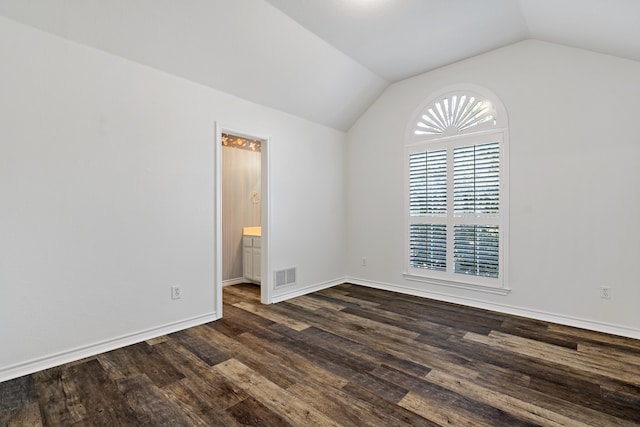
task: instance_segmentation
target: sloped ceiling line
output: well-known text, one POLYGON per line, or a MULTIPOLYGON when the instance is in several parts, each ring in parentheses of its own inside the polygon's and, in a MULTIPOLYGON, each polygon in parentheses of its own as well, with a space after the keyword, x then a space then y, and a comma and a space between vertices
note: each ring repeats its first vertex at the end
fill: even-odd
POLYGON ((0 0, 0 15, 59 36, 141 63, 269 107, 344 131, 348 130, 389 84, 485 52, 523 40, 533 38, 595 51, 640 61, 640 0, 246 0, 111 0, 107 2, 79 0, 0 0))

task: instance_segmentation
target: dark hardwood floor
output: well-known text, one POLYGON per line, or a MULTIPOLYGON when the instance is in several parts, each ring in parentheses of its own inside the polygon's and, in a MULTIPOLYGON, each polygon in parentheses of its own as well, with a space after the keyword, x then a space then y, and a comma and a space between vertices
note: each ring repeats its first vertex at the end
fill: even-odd
POLYGON ((260 305, 258 287, 241 284, 224 289, 224 318, 218 321, 0 384, 0 425, 155 426, 227 425, 286 426, 414 426, 451 425, 524 426, 640 426, 640 341, 634 340, 346 284, 271 306, 260 305))

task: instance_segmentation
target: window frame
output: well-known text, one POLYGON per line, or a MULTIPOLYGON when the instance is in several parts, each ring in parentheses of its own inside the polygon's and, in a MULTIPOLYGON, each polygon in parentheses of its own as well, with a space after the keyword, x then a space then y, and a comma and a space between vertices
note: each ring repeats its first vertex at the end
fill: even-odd
POLYGON ((408 280, 450 287, 460 288, 503 295, 509 294, 507 263, 508 253, 509 215, 508 186, 509 176, 508 129, 506 125, 506 113, 502 104, 494 95, 482 88, 475 87, 471 90, 460 86, 442 91, 425 102, 409 124, 405 141, 404 158, 404 213, 405 217, 404 232, 404 269, 403 276, 408 280), (455 215, 453 208, 453 154, 455 148, 482 144, 498 142, 500 155, 499 166, 500 171, 499 186, 499 215, 477 214, 455 215), (496 118, 493 125, 483 126, 477 131, 466 131, 453 135, 449 133, 444 136, 417 136, 414 132, 423 112, 445 97, 462 93, 472 94, 490 102, 495 109, 496 118), (410 207, 410 168, 409 164, 411 153, 446 150, 447 154, 447 215, 437 214, 412 215, 410 207), (454 225, 495 225, 499 226, 498 278, 494 278, 454 272, 454 225), (445 224, 447 228, 447 263, 446 271, 431 270, 411 266, 410 251, 410 228, 412 224, 445 224))

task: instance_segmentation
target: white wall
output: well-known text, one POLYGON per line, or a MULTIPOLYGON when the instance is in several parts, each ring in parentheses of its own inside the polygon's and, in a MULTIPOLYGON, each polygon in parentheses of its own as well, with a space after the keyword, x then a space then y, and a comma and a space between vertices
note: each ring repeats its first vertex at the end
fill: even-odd
POLYGON ((215 318, 214 254, 214 129, 216 120, 226 127, 270 137, 271 266, 297 266, 299 289, 323 285, 344 276, 344 134, 225 94, 103 52, 0 18, 0 304, 0 381, 87 354, 215 318), (169 289, 172 284, 183 285, 183 299, 171 302, 169 289))
POLYGON ((445 67, 392 85, 348 133, 348 185, 349 274, 355 282, 611 332, 640 338, 640 281, 637 276, 637 266, 640 259, 640 123, 636 101, 640 98, 640 63, 538 41, 526 41, 445 67), (444 87, 460 83, 483 85, 504 101, 510 121, 510 211, 509 296, 501 296, 405 281, 402 276, 404 269, 403 147, 405 130, 417 107, 433 93, 444 87), (604 285, 612 287, 612 300, 600 299, 599 288, 604 285), (361 257, 367 257, 367 267, 361 266, 361 257))
POLYGON ((46 31, 188 79, 264 105, 346 131, 363 110, 382 92, 387 82, 353 59, 329 44, 265 0, 135 0, 84 1, 80 0, 1 0, 0 15, 46 31))

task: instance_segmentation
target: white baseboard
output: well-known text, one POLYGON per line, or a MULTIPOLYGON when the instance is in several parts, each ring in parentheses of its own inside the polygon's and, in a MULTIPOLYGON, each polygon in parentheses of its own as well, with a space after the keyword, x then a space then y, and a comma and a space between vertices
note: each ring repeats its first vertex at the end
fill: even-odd
POLYGON ((284 301, 293 298, 311 293, 328 288, 344 283, 347 279, 345 277, 329 281, 300 288, 293 289, 289 291, 283 288, 283 292, 279 294, 272 297, 272 302, 275 303, 284 301))
POLYGON ((238 284, 247 283, 247 280, 243 277, 239 277, 239 278, 224 280, 222 282, 222 286, 224 287, 238 284))
POLYGON ((386 283, 373 281, 351 277, 346 277, 345 282, 351 283, 372 288, 391 291, 411 295, 488 310, 564 325, 636 339, 640 339, 640 329, 631 328, 624 326, 612 324, 536 310, 503 304, 489 302, 472 298, 456 296, 444 293, 422 290, 400 285, 386 283))
MULTIPOLYGON (((345 282, 377 289, 385 290, 479 308, 549 322, 636 339, 640 339, 640 329, 631 328, 623 326, 562 315, 501 304, 488 302, 472 298, 455 296, 443 293, 421 290, 405 286, 373 281, 352 277, 342 278, 284 292, 273 297, 273 302, 276 303, 338 285, 345 282)), ((0 369, 0 382, 6 381, 46 369, 68 363, 161 336, 220 319, 216 312, 203 315, 169 324, 66 351, 6 367, 0 369)))
POLYGON ((130 345, 171 333, 220 319, 216 312, 207 314, 161 326, 103 341, 89 345, 39 358, 3 368, 0 368, 0 382, 6 381, 46 369, 68 363, 130 345))

